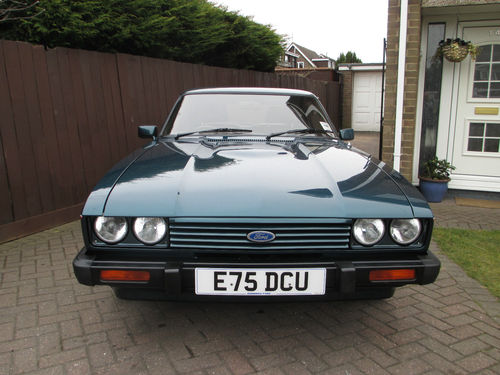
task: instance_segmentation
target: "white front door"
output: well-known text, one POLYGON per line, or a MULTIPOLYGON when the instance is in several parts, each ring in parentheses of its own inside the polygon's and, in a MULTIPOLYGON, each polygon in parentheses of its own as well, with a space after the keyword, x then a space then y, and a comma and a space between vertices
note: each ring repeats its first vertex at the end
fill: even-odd
POLYGON ((371 71, 365 72, 355 71, 353 79, 353 91, 352 114, 352 128, 357 131, 380 131, 380 126, 381 93, 382 89, 382 71, 371 71))
POLYGON ((458 77, 458 91, 456 125, 452 143, 451 162, 456 168, 452 176, 452 182, 450 186, 455 188, 500 191, 500 27, 463 27, 463 39, 472 42, 479 47, 479 53, 475 61, 468 57, 460 63, 456 70, 458 77))

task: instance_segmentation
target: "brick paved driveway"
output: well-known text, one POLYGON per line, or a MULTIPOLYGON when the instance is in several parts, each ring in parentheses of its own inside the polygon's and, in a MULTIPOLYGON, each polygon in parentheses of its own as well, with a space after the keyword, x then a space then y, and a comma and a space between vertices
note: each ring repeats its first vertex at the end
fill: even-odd
MULTIPOLYGON (((78 284, 72 274, 71 261, 82 244, 78 223, 73 223, 0 246, 0 374, 36 373, 41 374, 158 374, 181 373, 204 374, 312 374, 500 374, 500 303, 434 247, 443 264, 437 283, 427 286, 412 286, 400 288, 390 300, 318 303, 216 304, 127 301, 117 300, 108 287, 87 287, 78 284)), ((478 220, 485 219, 481 213, 478 220)))

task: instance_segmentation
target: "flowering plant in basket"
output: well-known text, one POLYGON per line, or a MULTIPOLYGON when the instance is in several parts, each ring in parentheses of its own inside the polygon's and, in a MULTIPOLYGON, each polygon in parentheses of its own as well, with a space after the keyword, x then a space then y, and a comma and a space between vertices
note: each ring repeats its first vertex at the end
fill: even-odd
POLYGON ((478 47, 469 41, 465 41, 459 38, 453 39, 448 38, 448 39, 439 41, 439 46, 437 50, 437 56, 444 56, 448 61, 455 62, 460 62, 465 59, 468 54, 470 54, 472 59, 475 59, 478 53, 478 47))

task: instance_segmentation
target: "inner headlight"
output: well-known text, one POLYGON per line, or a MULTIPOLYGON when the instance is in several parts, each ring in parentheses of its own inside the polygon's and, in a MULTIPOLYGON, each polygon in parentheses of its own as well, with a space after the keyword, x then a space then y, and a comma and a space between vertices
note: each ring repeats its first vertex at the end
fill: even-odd
POLYGON ((149 245, 153 245, 161 241, 164 237, 166 233, 167 229, 167 224, 163 218, 153 217, 139 217, 135 219, 133 227, 133 231, 136 237, 142 242, 149 245))
POLYGON ((128 225, 126 219, 122 217, 109 217, 101 216, 96 218, 94 225, 95 232, 98 238, 107 243, 112 244, 117 243, 124 239, 127 233, 128 229, 128 225))
POLYGON ((420 220, 413 218, 415 219, 396 219, 392 220, 390 227, 390 234, 394 241, 400 244, 405 245, 409 244, 415 241, 420 235, 422 226, 420 220))
POLYGON ((353 229, 353 233, 356 240, 360 243, 367 246, 373 245, 379 241, 380 241, 383 236, 385 231, 385 227, 384 222, 380 219, 357 219, 354 223, 353 229))

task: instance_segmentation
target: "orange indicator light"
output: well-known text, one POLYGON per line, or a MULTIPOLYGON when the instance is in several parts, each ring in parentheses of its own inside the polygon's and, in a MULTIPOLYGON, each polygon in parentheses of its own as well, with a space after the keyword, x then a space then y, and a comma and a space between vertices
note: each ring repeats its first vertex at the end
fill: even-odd
POLYGON ((119 270, 101 270, 100 277, 102 281, 150 281, 150 273, 147 271, 141 271, 119 270))
POLYGON ((369 276, 369 281, 383 281, 404 280, 411 280, 415 279, 415 269, 396 269, 394 270, 374 270, 370 271, 369 276))

